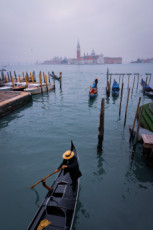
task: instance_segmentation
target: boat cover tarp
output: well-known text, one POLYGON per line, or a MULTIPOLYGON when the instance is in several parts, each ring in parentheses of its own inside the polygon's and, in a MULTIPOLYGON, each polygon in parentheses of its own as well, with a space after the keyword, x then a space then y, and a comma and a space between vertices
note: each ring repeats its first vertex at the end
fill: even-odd
POLYGON ((119 90, 119 86, 117 82, 114 80, 112 87, 112 90, 118 91, 119 90))

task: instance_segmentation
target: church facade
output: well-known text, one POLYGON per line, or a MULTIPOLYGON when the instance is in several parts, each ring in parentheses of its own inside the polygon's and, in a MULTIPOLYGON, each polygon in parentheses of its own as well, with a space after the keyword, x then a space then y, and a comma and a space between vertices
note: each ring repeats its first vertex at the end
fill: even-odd
POLYGON ((68 64, 81 64, 79 65, 88 64, 122 64, 122 58, 120 57, 116 58, 104 57, 103 54, 97 55, 93 49, 91 53, 91 54, 87 55, 89 54, 83 54, 85 55, 81 56, 81 51, 79 42, 78 41, 77 48, 76 58, 72 58, 68 60, 68 64))

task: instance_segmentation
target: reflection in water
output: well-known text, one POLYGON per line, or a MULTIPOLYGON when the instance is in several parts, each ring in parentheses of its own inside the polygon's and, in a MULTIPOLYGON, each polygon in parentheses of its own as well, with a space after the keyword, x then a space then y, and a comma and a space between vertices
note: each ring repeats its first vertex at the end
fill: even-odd
POLYGON ((97 152, 97 161, 98 159, 97 164, 97 171, 93 173, 94 175, 98 176, 99 180, 100 178, 100 180, 104 178, 100 177, 99 176, 101 176, 106 173, 103 167, 103 164, 104 160, 102 156, 103 150, 100 151, 102 152, 98 151, 97 152))
POLYGON ((110 97, 106 97, 106 103, 109 104, 110 102, 110 97))
POLYGON ((79 218, 79 214, 81 211, 81 213, 85 218, 89 218, 90 217, 88 212, 87 211, 84 207, 81 201, 80 200, 80 195, 81 187, 79 190, 79 194, 77 203, 75 215, 74 219, 73 228, 71 229, 76 230, 77 229, 77 225, 79 218))
POLYGON ((117 96, 112 96, 113 102, 114 105, 116 101, 119 97, 119 95, 115 95, 117 96))
POLYGON ((33 104, 32 100, 30 103, 29 101, 29 103, 14 111, 13 111, 9 114, 8 115, 8 116, 1 118, 0 127, 0 128, 4 128, 8 126, 11 121, 16 120, 24 116, 25 115, 19 113, 26 109, 31 107, 33 104))
POLYGON ((40 205, 38 203, 40 200, 38 191, 33 188, 31 189, 35 192, 36 196, 35 204, 39 209, 40 205))
POLYGON ((89 98, 88 102, 88 106, 91 107, 92 107, 92 106, 97 99, 97 97, 92 97, 94 98, 89 98))
MULTIPOLYGON (((130 161, 129 168, 125 175, 125 178, 129 185, 127 191, 128 195, 129 194, 131 193, 130 186, 131 182, 135 184, 137 184, 140 189, 148 189, 148 182, 153 184, 152 169, 147 166, 144 160, 144 158, 142 154, 142 144, 137 144, 133 161, 132 160, 130 161)), ((124 198, 125 200, 125 197, 124 198)))

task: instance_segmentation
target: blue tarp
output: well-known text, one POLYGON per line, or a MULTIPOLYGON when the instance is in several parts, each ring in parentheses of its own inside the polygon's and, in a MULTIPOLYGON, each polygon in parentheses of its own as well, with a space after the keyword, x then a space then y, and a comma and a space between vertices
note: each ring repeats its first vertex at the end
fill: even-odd
POLYGON ((119 90, 120 89, 118 83, 114 80, 112 87, 112 90, 119 90))

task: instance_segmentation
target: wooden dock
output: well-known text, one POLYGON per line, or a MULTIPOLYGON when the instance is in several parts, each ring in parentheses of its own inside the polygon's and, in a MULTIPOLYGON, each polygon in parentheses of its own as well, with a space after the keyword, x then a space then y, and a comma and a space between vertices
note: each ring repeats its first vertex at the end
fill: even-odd
POLYGON ((19 91, 2 91, 4 92, 0 92, 0 118, 5 116, 12 112, 13 111, 23 106, 31 101, 32 101, 32 97, 30 93, 19 91))

